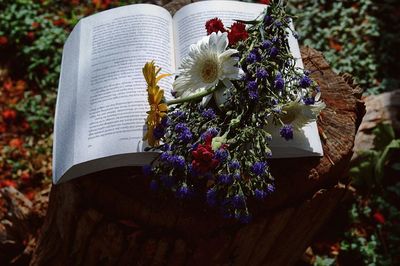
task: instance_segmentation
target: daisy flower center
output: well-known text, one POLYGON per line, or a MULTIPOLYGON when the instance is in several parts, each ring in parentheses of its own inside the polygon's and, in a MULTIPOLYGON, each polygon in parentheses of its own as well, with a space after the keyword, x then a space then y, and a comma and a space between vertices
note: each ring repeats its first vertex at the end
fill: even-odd
POLYGON ((207 59, 205 60, 204 60, 202 65, 201 68, 201 77, 204 83, 211 83, 215 81, 218 77, 218 62, 212 59, 207 59))

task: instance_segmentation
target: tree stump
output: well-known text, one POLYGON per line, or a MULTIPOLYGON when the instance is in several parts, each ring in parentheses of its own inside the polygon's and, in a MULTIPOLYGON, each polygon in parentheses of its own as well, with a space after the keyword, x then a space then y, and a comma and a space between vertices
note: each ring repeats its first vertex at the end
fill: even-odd
POLYGON ((171 197, 155 195, 149 191, 149 181, 140 175, 140 170, 136 168, 125 168, 93 174, 53 187, 50 196, 49 207, 37 246, 30 265, 291 265, 295 264, 323 223, 327 221, 347 192, 346 186, 340 185, 340 179, 345 180, 349 163, 352 153, 353 141, 364 111, 364 105, 359 101, 360 89, 351 87, 342 77, 335 74, 324 59, 321 53, 306 47, 301 50, 306 69, 312 71, 312 76, 320 85, 323 99, 327 106, 323 111, 318 123, 323 141, 324 157, 277 159, 271 161, 272 173, 276 180, 276 192, 253 212, 255 216, 253 221, 247 225, 223 219, 220 215, 201 202, 192 201, 183 203, 171 197))

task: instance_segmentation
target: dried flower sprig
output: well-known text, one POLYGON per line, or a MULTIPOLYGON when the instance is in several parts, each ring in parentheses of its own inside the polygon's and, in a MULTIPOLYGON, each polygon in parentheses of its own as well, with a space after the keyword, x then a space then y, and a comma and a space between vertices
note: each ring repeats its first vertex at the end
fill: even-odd
POLYGON ((178 99, 168 102, 170 106, 168 115, 161 119, 152 134, 157 141, 155 146, 162 151, 157 162, 150 167, 146 167, 147 175, 151 176, 151 189, 156 190, 172 191, 179 199, 197 196, 203 197, 209 205, 220 209, 225 217, 233 217, 244 222, 249 222, 251 217, 247 202, 251 197, 262 201, 275 191, 274 179, 271 174, 268 161, 272 153, 268 146, 271 140, 270 127, 280 127, 280 135, 288 141, 296 137, 296 132, 306 124, 315 120, 325 104, 319 100, 320 94, 318 86, 310 77, 309 73, 296 66, 296 60, 291 53, 288 42, 291 19, 285 12, 283 4, 279 0, 273 2, 256 21, 238 21, 226 29, 221 20, 214 18, 206 23, 207 37, 198 43, 209 57, 205 58, 191 56, 185 60, 175 83, 178 99), (223 65, 228 72, 218 72, 223 65))

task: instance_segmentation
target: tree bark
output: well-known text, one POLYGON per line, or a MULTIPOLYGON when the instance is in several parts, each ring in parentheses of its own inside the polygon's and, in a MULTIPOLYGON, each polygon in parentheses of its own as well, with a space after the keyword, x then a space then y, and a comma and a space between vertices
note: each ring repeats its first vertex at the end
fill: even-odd
POLYGON ((225 219, 201 202, 193 201, 183 203, 166 196, 157 196, 149 192, 147 180, 139 174, 138 169, 127 168, 101 172, 84 177, 53 187, 50 196, 49 209, 30 265, 293 265, 299 258, 323 223, 327 221, 347 192, 346 186, 340 185, 341 179, 345 184, 355 134, 364 112, 364 105, 359 101, 360 93, 359 88, 350 86, 341 76, 335 74, 319 52, 307 47, 301 50, 306 69, 312 71, 311 77, 320 84, 323 100, 327 105, 318 121, 325 157, 282 159, 271 160, 271 168, 276 181, 276 192, 259 207, 253 207, 255 215, 252 223, 245 226, 225 219))

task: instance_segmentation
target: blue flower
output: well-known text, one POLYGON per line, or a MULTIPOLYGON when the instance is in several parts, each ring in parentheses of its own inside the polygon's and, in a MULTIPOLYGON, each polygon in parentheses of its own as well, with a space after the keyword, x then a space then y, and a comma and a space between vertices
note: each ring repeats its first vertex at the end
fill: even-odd
POLYGON ((185 160, 183 156, 177 155, 171 155, 168 160, 168 161, 174 168, 179 169, 184 169, 185 165, 185 160))
POLYGON ((178 139, 183 142, 186 143, 190 142, 192 139, 193 135, 191 131, 187 127, 185 123, 178 123, 177 125, 176 123, 175 130, 177 134, 178 132, 178 139))
POLYGON ((305 75, 300 79, 299 84, 299 86, 303 88, 307 88, 308 87, 312 84, 312 80, 306 75, 305 75))
POLYGON ((258 162, 254 163, 251 169, 251 170, 255 175, 259 176, 264 175, 266 171, 267 163, 265 162, 258 162))
POLYGON ((208 190, 206 194, 206 202, 211 206, 215 206, 217 203, 217 196, 216 189, 214 188, 212 188, 208 190))
POLYGON ((160 161, 169 161, 169 159, 170 155, 166 152, 162 152, 164 153, 161 153, 160 158, 159 156, 160 161))
POLYGON ((256 62, 257 60, 257 55, 255 53, 251 52, 250 52, 246 59, 247 63, 251 64, 252 63, 256 62))
POLYGON ((257 90, 250 90, 249 92, 249 96, 250 100, 254 100, 253 101, 258 99, 259 95, 257 90))
POLYGON ((176 197, 180 198, 181 199, 187 198, 188 197, 190 192, 188 187, 185 182, 184 184, 177 189, 176 193, 176 197))
POLYGON ((170 125, 170 121, 168 117, 166 115, 163 119, 162 117, 161 124, 159 124, 163 127, 168 127, 170 125))
POLYGON ((267 26, 271 25, 273 23, 274 19, 271 17, 273 16, 267 15, 264 17, 264 25, 267 26))
POLYGON ((165 152, 170 150, 171 148, 169 144, 166 143, 164 144, 160 147, 160 151, 161 150, 165 152))
POLYGON ((219 179, 219 182, 223 183, 221 184, 229 185, 231 184, 233 180, 232 181, 232 177, 231 175, 223 174, 221 175, 220 175, 218 179, 219 179))
POLYGON ((268 77, 268 72, 263 68, 258 68, 256 72, 256 74, 257 78, 262 79, 264 79, 268 77))
POLYGON ((280 73, 279 72, 276 76, 274 84, 276 89, 280 91, 284 89, 285 83, 284 79, 282 78, 282 74, 280 73))
POLYGON ((227 150, 223 149, 217 149, 219 150, 215 151, 215 158, 221 162, 225 161, 227 159, 228 155, 228 154, 227 150))
POLYGON ((258 86, 257 82, 255 81, 249 81, 246 86, 248 90, 256 90, 258 86))
POLYGON ((268 194, 264 191, 259 189, 255 189, 254 193, 256 194, 254 194, 255 198, 256 198, 260 200, 264 199, 267 195, 268 194))
POLYGON ((267 192, 270 194, 274 192, 275 190, 275 186, 272 184, 268 184, 267 187, 267 192))
POLYGON ((153 132, 153 135, 155 139, 159 139, 163 137, 165 133, 165 128, 163 126, 159 125, 157 126, 156 126, 153 132))
POLYGON ((204 142, 207 138, 208 137, 213 137, 217 136, 219 132, 218 129, 214 128, 211 128, 207 129, 203 134, 202 132, 201 138, 204 142))
POLYGON ((242 180, 241 179, 241 177, 240 173, 234 173, 233 176, 234 179, 238 181, 242 180))
POLYGON ((145 177, 147 177, 151 175, 152 173, 152 169, 151 165, 144 165, 142 168, 142 172, 145 177))
POLYGON ((303 100, 304 104, 307 105, 311 105, 315 103, 315 101, 314 97, 304 97, 303 100))
POLYGON ((282 22, 277 20, 275 22, 275 26, 279 28, 280 27, 282 26, 282 22))
POLYGON ((174 118, 184 119, 186 116, 185 112, 181 111, 182 110, 178 110, 173 112, 169 115, 174 118))
POLYGON ((278 55, 279 51, 279 49, 275 46, 273 46, 270 51, 269 53, 270 57, 276 57, 278 55))
POLYGON ((261 47, 266 50, 270 48, 273 44, 270 40, 265 40, 262 44, 262 46, 261 47))
POLYGON ((287 139, 287 141, 291 139, 293 139, 293 126, 289 124, 285 124, 280 130, 280 133, 281 137, 285 138, 286 141, 287 139))
POLYGON ((203 110, 204 111, 200 114, 205 118, 211 120, 215 118, 216 116, 214 110, 211 108, 210 108, 203 110))
POLYGON ((236 160, 231 160, 233 161, 230 161, 228 165, 230 169, 235 170, 240 168, 240 162, 236 160))
POLYGON ((157 191, 159 186, 157 181, 156 180, 152 180, 150 183, 150 189, 153 191, 157 191))
POLYGON ((240 195, 239 194, 235 195, 232 199, 232 203, 233 207, 238 209, 243 207, 245 204, 243 195, 240 195))

